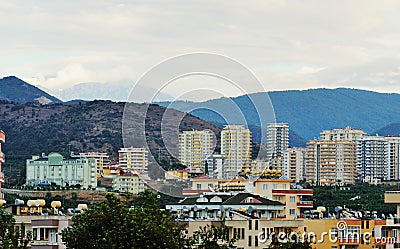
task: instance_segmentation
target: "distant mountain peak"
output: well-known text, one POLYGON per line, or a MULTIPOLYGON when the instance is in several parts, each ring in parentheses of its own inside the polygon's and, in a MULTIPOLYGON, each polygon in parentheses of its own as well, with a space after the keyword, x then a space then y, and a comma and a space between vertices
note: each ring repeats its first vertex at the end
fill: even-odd
POLYGON ((31 85, 15 76, 6 76, 0 80, 0 100, 5 100, 9 101, 23 104, 29 102, 36 102, 42 104, 61 103, 62 101, 35 86, 31 85))

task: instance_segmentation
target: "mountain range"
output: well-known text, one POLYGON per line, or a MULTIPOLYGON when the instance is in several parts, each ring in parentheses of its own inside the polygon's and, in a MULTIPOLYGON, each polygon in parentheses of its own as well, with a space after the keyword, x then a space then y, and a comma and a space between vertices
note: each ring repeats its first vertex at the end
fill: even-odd
MULTIPOLYGON (((190 113, 206 121, 220 125, 224 123, 224 119, 212 111, 217 105, 219 109, 233 109, 232 104, 237 105, 244 115, 249 125, 250 129, 259 126, 257 115, 249 100, 252 99, 256 105, 263 107, 261 103, 265 103, 265 99, 269 97, 273 106, 277 122, 284 122, 289 123, 292 136, 300 137, 300 143, 304 139, 308 140, 319 136, 319 133, 323 130, 350 126, 354 128, 360 128, 368 133, 373 134, 384 132, 382 135, 400 135, 399 127, 388 130, 378 130, 388 125, 400 122, 400 94, 381 93, 363 90, 342 88, 336 89, 321 89, 278 91, 263 93, 255 93, 232 98, 223 98, 201 102, 179 101, 172 104, 173 108, 183 111, 191 110, 190 113)), ((161 102, 157 104, 164 106, 169 106, 170 102, 161 102)), ((241 122, 240 118, 236 122, 241 122)))
MULTIPOLYGON (((250 100, 254 100, 256 106, 263 106, 267 98, 271 100, 277 122, 288 122, 290 129, 290 146, 304 146, 306 141, 318 137, 322 130, 349 126, 364 129, 368 134, 393 135, 400 135, 400 94, 390 93, 381 93, 370 91, 344 88, 330 89, 320 89, 277 91, 265 93, 254 93, 232 98, 224 98, 214 99, 202 102, 181 101, 169 102, 156 102, 156 104, 166 107, 170 107, 184 112, 188 112, 201 119, 214 124, 221 128, 226 122, 224 118, 213 110, 227 110, 228 115, 233 108, 233 105, 237 105, 253 133, 254 141, 261 141, 261 131, 257 113, 250 100)), ((18 103, 37 102, 44 104, 53 103, 61 103, 62 101, 51 95, 13 76, 0 79, 0 99, 18 103)), ((112 99, 121 94, 127 95, 126 86, 133 86, 128 82, 121 82, 114 87, 110 87, 110 84, 92 83, 79 84, 69 89, 65 90, 63 99, 82 99, 86 100, 97 99, 112 99)), ((230 123, 242 123, 244 119, 234 115, 229 116, 230 123)), ((154 92, 149 88, 136 88, 143 93, 143 97, 147 92, 154 92)), ((67 104, 83 103, 86 101, 71 101, 67 104)), ((169 95, 160 95, 160 99, 169 99, 169 95)), ((139 99, 134 102, 141 102, 139 99)))

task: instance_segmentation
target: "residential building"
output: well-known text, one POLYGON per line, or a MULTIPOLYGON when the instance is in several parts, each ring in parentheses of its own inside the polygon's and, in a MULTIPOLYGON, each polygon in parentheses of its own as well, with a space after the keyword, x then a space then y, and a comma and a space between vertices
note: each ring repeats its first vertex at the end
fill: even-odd
POLYGON ((286 123, 269 123, 267 127, 267 160, 270 161, 273 159, 278 158, 278 157, 283 158, 284 154, 284 152, 288 149, 289 145, 289 125, 286 123))
POLYGON ((221 154, 224 158, 223 172, 222 174, 223 178, 233 178, 241 171, 243 167, 250 167, 251 165, 252 146, 251 141, 251 134, 250 130, 246 128, 242 125, 226 125, 221 132, 221 154))
POLYGON ((207 157, 204 163, 203 168, 204 175, 207 175, 211 177, 212 178, 216 178, 220 179, 223 178, 223 169, 224 159, 222 155, 218 154, 212 154, 207 157))
POLYGON ((387 170, 387 180, 396 181, 400 180, 400 137, 386 137, 387 143, 387 161, 388 165, 387 170))
POLYGON ((306 168, 305 175, 307 181, 318 186, 321 185, 334 185, 355 184, 358 175, 357 170, 357 146, 356 142, 348 140, 312 140, 307 143, 306 154, 306 160, 305 164, 306 168))
POLYGON ((96 168, 96 163, 95 159, 87 159, 79 157, 65 159, 61 154, 52 152, 47 156, 44 155, 40 156, 34 156, 26 161, 26 185, 42 185, 54 183, 57 185, 62 186, 80 185, 84 188, 93 188, 97 187, 96 168))
POLYGON ((358 171, 360 175, 361 180, 371 183, 378 183, 383 180, 387 180, 388 176, 388 165, 387 146, 388 142, 386 138, 379 136, 363 136, 358 142, 358 171))
POLYGON ((140 194, 138 193, 144 192, 145 188, 145 185, 143 181, 138 174, 127 173, 125 174, 121 174, 115 177, 113 181, 113 189, 116 191, 123 193, 140 194))
POLYGON ((179 134, 179 161, 188 167, 189 172, 196 172, 203 169, 204 160, 213 153, 214 145, 214 133, 209 130, 193 130, 191 131, 184 131, 179 134))
POLYGON ((47 248, 56 249, 65 249, 66 247, 65 243, 63 243, 61 236, 61 231, 68 227, 72 224, 72 216, 59 216, 53 215, 49 216, 27 215, 14 215, 15 220, 16 222, 15 227, 22 233, 26 235, 28 231, 32 231, 32 239, 30 243, 28 248, 35 249, 43 249, 47 248))
POLYGON ((1 129, 0 132, 0 207, 3 204, 4 200, 4 196, 2 192, 2 184, 4 181, 4 176, 2 172, 2 165, 5 161, 5 157, 3 152, 2 151, 2 144, 5 143, 5 138, 6 138, 5 134, 1 129))
POLYGON ((109 157, 107 154, 108 153, 94 152, 86 152, 84 153, 79 153, 80 156, 86 159, 95 159, 96 161, 97 174, 97 178, 102 178, 100 177, 104 176, 104 168, 105 166, 109 166, 110 162, 109 157))
POLYGON ((337 141, 354 141, 354 142, 359 140, 367 133, 360 129, 356 129, 349 127, 345 127, 347 128, 338 128, 330 130, 325 130, 321 132, 320 140, 337 141))
POLYGON ((263 197, 249 193, 238 193, 234 194, 230 193, 208 193, 195 197, 188 197, 178 203, 166 205, 166 209, 180 218, 204 219, 215 220, 221 220, 222 218, 231 219, 234 214, 238 212, 244 212, 255 217, 269 219, 277 217, 280 211, 284 210, 284 204, 277 201, 273 201, 263 197))
POLYGON ((276 178, 281 176, 280 172, 273 170, 264 170, 263 174, 273 177, 269 179, 264 179, 261 175, 257 177, 256 172, 248 179, 239 178, 235 179, 214 179, 207 177, 199 177, 190 179, 192 185, 190 189, 183 189, 183 196, 189 196, 207 193, 223 192, 234 193, 251 193, 275 201, 286 203, 285 207, 277 214, 277 218, 293 218, 300 217, 303 209, 308 209, 313 207, 313 202, 302 199, 312 197, 313 191, 309 189, 291 189, 291 184, 292 180, 276 178))
POLYGON ((119 163, 120 167, 129 171, 133 171, 141 173, 144 172, 148 171, 148 151, 144 148, 136 148, 131 147, 127 148, 122 148, 118 151, 119 153, 119 163))
POLYGON ((296 182, 304 181, 305 177, 305 161, 306 149, 304 148, 290 148, 284 152, 284 164, 283 175, 292 180, 296 182))

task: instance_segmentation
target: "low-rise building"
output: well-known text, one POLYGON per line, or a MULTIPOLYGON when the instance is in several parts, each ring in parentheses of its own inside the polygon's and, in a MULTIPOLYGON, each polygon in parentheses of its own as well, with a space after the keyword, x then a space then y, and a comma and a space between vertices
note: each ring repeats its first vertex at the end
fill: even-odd
POLYGON ((138 174, 126 173, 118 175, 114 178, 113 183, 113 189, 121 193, 125 193, 138 194, 145 191, 145 185, 143 181, 138 174))
POLYGON ((65 159, 61 154, 52 152, 47 156, 44 155, 40 156, 34 156, 26 161, 26 185, 50 185, 53 183, 59 186, 66 186, 79 185, 84 188, 93 188, 97 187, 96 168, 96 163, 95 159, 87 159, 79 157, 65 159))

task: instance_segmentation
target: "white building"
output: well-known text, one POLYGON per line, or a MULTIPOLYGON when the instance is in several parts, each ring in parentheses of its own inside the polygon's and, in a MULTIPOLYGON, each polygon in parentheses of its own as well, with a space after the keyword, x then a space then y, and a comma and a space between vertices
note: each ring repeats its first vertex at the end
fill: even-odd
POLYGON ((284 156, 284 152, 288 149, 289 145, 289 125, 286 123, 269 123, 267 127, 267 160, 270 161, 275 158, 283 157, 284 156))
POLYGON ((251 134, 250 130, 246 128, 242 125, 227 125, 221 132, 221 154, 224 158, 223 175, 224 178, 232 178, 236 176, 238 172, 240 172, 243 167, 251 167, 251 155, 252 151, 251 134))
POLYGON ((93 188, 97 187, 96 168, 96 161, 93 159, 87 159, 79 157, 67 159, 64 158, 61 154, 52 152, 47 156, 34 156, 26 161, 26 185, 47 185, 53 183, 60 186, 80 185, 84 188, 93 188))
POLYGON ((400 137, 386 137, 387 143, 387 160, 388 164, 387 171, 387 180, 400 180, 400 137))
POLYGON ((304 148, 289 148, 284 154, 284 168, 283 172, 286 177, 297 182, 301 181, 305 179, 305 161, 306 149, 304 148))
POLYGON ((374 183, 379 182, 388 178, 388 167, 387 146, 388 142, 385 137, 377 136, 363 136, 358 142, 358 171, 362 180, 367 182, 374 183))
POLYGON ((345 127, 347 128, 337 128, 330 130, 325 130, 321 132, 320 140, 337 141, 358 141, 367 133, 360 129, 356 129, 349 127, 345 127))
POLYGON ((223 178, 223 174, 224 174, 223 170, 223 166, 224 160, 223 156, 219 154, 214 154, 207 157, 204 163, 204 166, 203 170, 204 174, 209 176, 212 178, 216 178, 220 179, 223 178))
POLYGON ((201 130, 203 131, 196 130, 191 131, 184 131, 179 134, 179 159, 180 163, 186 165, 188 168, 189 172, 200 172, 203 168, 204 160, 213 153, 214 145, 214 133, 209 130, 201 130))
POLYGON ((136 148, 130 147, 128 148, 122 148, 118 151, 119 153, 119 165, 124 169, 131 171, 142 172, 146 172, 148 169, 148 151, 144 148, 136 148))

